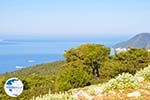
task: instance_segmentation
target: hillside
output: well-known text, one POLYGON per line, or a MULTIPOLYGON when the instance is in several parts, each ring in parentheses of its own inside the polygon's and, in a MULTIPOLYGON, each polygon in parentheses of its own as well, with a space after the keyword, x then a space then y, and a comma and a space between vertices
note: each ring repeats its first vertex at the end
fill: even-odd
POLYGON ((16 71, 8 73, 2 74, 0 76, 0 100, 28 100, 34 96, 37 96, 42 95, 48 93, 49 89, 52 89, 54 84, 55 78, 57 74, 61 69, 64 62, 65 61, 58 61, 49 63, 45 64, 42 64, 34 66, 33 66, 16 71), (12 78, 10 77, 16 77, 20 79, 23 82, 24 86, 24 90, 22 94, 16 98, 13 98, 7 95, 4 90, 4 84, 8 78, 12 78))
POLYGON ((102 84, 92 85, 87 87, 74 89, 69 90, 64 93, 54 94, 49 93, 49 94, 34 98, 31 100, 149 100, 150 98, 150 66, 149 66, 137 72, 134 76, 128 73, 124 73, 112 79, 107 82, 102 84))
POLYGON ((15 71, 3 74, 0 75, 0 76, 9 77, 13 77, 16 76, 14 77, 21 76, 26 77, 31 75, 46 76, 52 75, 57 73, 57 71, 59 71, 61 67, 62 64, 63 66, 64 62, 65 61, 55 61, 57 62, 52 62, 44 64, 40 64, 38 65, 32 66, 25 68, 24 68, 20 70, 15 71))
POLYGON ((141 33, 139 34, 138 34, 130 39, 126 41, 120 42, 122 43, 117 43, 117 44, 112 47, 114 48, 128 48, 129 46, 137 48, 145 47, 148 48, 150 47, 150 33, 141 33))

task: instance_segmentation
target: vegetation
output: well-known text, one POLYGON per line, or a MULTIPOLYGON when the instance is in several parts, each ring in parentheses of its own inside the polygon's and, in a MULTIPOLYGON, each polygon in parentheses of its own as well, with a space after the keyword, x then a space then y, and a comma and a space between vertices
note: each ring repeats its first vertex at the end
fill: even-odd
POLYGON ((72 63, 66 66, 64 66, 64 68, 61 73, 60 72, 56 79, 55 86, 55 91, 63 91, 68 90, 72 88, 84 87, 85 86, 90 85, 90 82, 89 82, 92 78, 92 76, 88 74, 86 70, 85 71, 86 66, 82 64, 79 63, 79 62, 76 62, 72 63))
POLYGON ((52 93, 48 97, 52 98, 52 100, 57 96, 61 98, 61 99, 57 98, 58 100, 62 100, 62 98, 66 98, 74 99, 68 94, 59 95, 53 96, 53 93, 58 92, 62 91, 60 92, 66 91, 70 89, 88 86, 105 82, 109 82, 101 86, 107 91, 108 90, 122 88, 134 88, 138 87, 138 83, 135 78, 135 76, 140 76, 144 77, 145 79, 149 79, 149 69, 146 69, 142 70, 144 71, 136 72, 144 68, 147 67, 150 62, 150 55, 148 51, 146 49, 142 48, 136 49, 138 48, 130 48, 130 50, 116 54, 112 56, 110 56, 110 48, 104 46, 99 44, 85 44, 78 47, 69 49, 65 52, 64 57, 67 59, 64 61, 59 61, 51 63, 38 65, 31 67, 25 68, 18 71, 15 71, 10 73, 6 73, 2 75, 0 75, 0 99, 6 98, 4 99, 9 100, 26 100, 31 99, 33 96, 38 97, 36 96, 47 94, 50 90, 52 93), (17 77, 22 80, 22 81, 24 85, 24 90, 22 94, 16 98, 12 98, 6 95, 3 88, 4 86, 5 81, 11 77, 17 77), (134 75, 137 72, 138 73, 134 76, 134 75), (126 74, 121 74, 123 73, 128 73, 126 74))
POLYGON ((114 89, 117 89, 130 88, 128 87, 133 88, 137 88, 139 86, 138 82, 135 77, 131 74, 127 73, 124 73, 118 76, 113 79, 109 80, 107 83, 102 85, 102 86, 104 89, 106 91, 114 89))
POLYGON ((16 75, 16 77, 20 76, 27 77, 31 75, 38 75, 43 77, 47 76, 54 75, 60 71, 61 69, 61 67, 64 63, 64 61, 55 61, 57 62, 52 62, 44 64, 41 64, 25 68, 24 68, 20 70, 8 73, 7 73, 0 75, 0 77, 15 77, 16 75))
POLYGON ((66 93, 52 94, 49 93, 49 94, 43 96, 35 97, 34 97, 30 100, 76 100, 76 98, 75 98, 70 94, 66 93))
POLYGON ((131 49, 126 52, 123 52, 116 54, 113 56, 108 60, 104 62, 102 67, 100 68, 101 78, 100 80, 104 82, 122 73, 126 73, 127 72, 131 74, 135 74, 135 72, 139 70, 144 68, 144 67, 148 66, 148 65, 150 61, 150 55, 148 51, 144 48, 129 48, 131 49))
POLYGON ((9 73, 7 73, 0 75, 0 100, 3 100, 5 97, 5 100, 28 100, 34 96, 37 96, 48 93, 49 90, 53 90, 54 86, 54 83, 56 75, 61 69, 61 67, 64 63, 64 61, 56 61, 58 62, 54 62, 45 64, 36 65, 32 67, 25 68, 20 70, 9 73), (23 82, 24 86, 24 90, 22 94, 16 98, 9 97, 5 92, 4 89, 4 85, 7 79, 12 77, 16 77, 18 78, 23 82))
POLYGON ((150 66, 148 67, 147 67, 143 69, 142 70, 137 72, 135 75, 137 77, 142 77, 146 79, 144 80, 150 80, 150 66))
POLYGON ((63 67, 63 71, 57 76, 56 85, 56 91, 64 91, 73 88, 81 87, 89 85, 92 83, 91 79, 95 79, 95 80, 100 77, 99 69, 102 63, 108 59, 109 57, 110 49, 102 45, 98 44, 84 44, 86 45, 82 45, 76 48, 73 48, 65 52, 64 57, 66 58, 66 62, 63 67))
POLYGON ((115 60, 121 62, 124 66, 119 70, 123 72, 128 72, 132 74, 134 74, 136 71, 141 69, 147 66, 148 66, 148 65, 150 61, 150 57, 148 51, 144 48, 138 48, 140 49, 136 48, 129 48, 131 49, 126 52, 122 52, 118 54, 117 54, 112 58, 115 60))
POLYGON ((88 73, 90 74, 91 72, 95 77, 99 77, 100 76, 99 73, 99 68, 102 63, 103 62, 107 60, 110 54, 110 48, 108 48, 102 45, 98 44, 86 44, 82 45, 76 48, 73 48, 65 52, 64 57, 66 58, 67 64, 77 62, 75 61, 79 62, 87 67, 87 69, 86 67, 88 73))
MULTIPOLYGON (((147 77, 150 77, 150 66, 139 71, 134 75, 128 73, 124 73, 119 75, 105 83, 96 85, 92 85, 87 87, 81 88, 77 88, 76 91, 80 91, 83 90, 84 92, 89 94, 89 97, 94 98, 93 100, 149 100, 150 96, 150 79, 147 77), (128 95, 129 93, 133 93, 133 91, 138 91, 141 95, 137 97, 136 96, 130 97, 128 95), (136 79, 140 76, 139 75, 144 77, 145 80, 142 82, 140 82, 136 79), (98 91, 93 90, 96 88, 101 88, 105 91, 101 93, 97 93, 98 91), (146 76, 142 74, 145 73, 146 75, 146 76)), ((31 100, 78 100, 75 98, 75 94, 72 94, 72 95, 66 92, 66 93, 53 94, 49 93, 49 94, 38 97, 35 97, 31 100), (68 99, 64 99, 65 96, 68 99)), ((83 99, 81 100, 89 100, 82 97, 83 99)), ((84 96, 83 94, 82 96, 84 96)))
POLYGON ((65 91, 72 88, 83 87, 88 85, 100 83, 105 82, 114 77, 120 74, 128 72, 129 73, 133 75, 135 74, 135 72, 147 66, 149 66, 148 65, 150 61, 150 57, 147 50, 144 48, 129 48, 131 49, 126 52, 123 52, 116 54, 112 56, 109 55, 110 51, 110 49, 102 45, 96 44, 84 44, 86 45, 82 45, 76 48, 73 48, 67 51, 66 52, 64 55, 66 57, 66 61, 64 65, 63 66, 63 70, 58 74, 56 79, 55 86, 56 91, 65 91))

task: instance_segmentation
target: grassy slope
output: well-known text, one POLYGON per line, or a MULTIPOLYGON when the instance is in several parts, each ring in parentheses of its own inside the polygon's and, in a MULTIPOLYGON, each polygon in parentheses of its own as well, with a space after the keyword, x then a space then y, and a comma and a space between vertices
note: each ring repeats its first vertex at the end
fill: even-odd
POLYGON ((21 76, 26 77, 30 75, 36 75, 43 76, 47 76, 55 74, 60 70, 62 64, 63 66, 64 62, 65 61, 55 61, 57 62, 52 62, 44 64, 41 64, 25 68, 21 69, 22 70, 14 71, 9 73, 1 74, 0 77, 3 77, 1 76, 6 77, 14 77, 21 76))

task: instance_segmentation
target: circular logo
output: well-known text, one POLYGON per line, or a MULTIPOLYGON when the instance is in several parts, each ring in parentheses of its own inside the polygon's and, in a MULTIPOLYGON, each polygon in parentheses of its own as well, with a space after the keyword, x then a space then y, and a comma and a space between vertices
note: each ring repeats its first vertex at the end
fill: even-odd
POLYGON ((7 80, 4 86, 4 89, 7 94, 12 97, 16 97, 20 95, 22 93, 23 89, 23 83, 17 78, 11 78, 7 80))

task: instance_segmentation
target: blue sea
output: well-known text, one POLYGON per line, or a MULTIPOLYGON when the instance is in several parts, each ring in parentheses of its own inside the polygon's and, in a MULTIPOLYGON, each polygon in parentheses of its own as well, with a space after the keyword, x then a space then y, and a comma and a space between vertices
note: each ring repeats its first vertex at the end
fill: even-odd
POLYGON ((2 43, 0 41, 0 74, 17 70, 31 66, 39 64, 51 62, 55 61, 64 60, 63 54, 65 49, 66 50, 67 50, 74 47, 78 46, 82 44, 89 43, 99 43, 104 44, 107 46, 111 47, 112 43, 93 42, 44 42, 40 41, 36 42, 25 42, 27 41, 22 42, 14 41, 6 41, 2 43))

